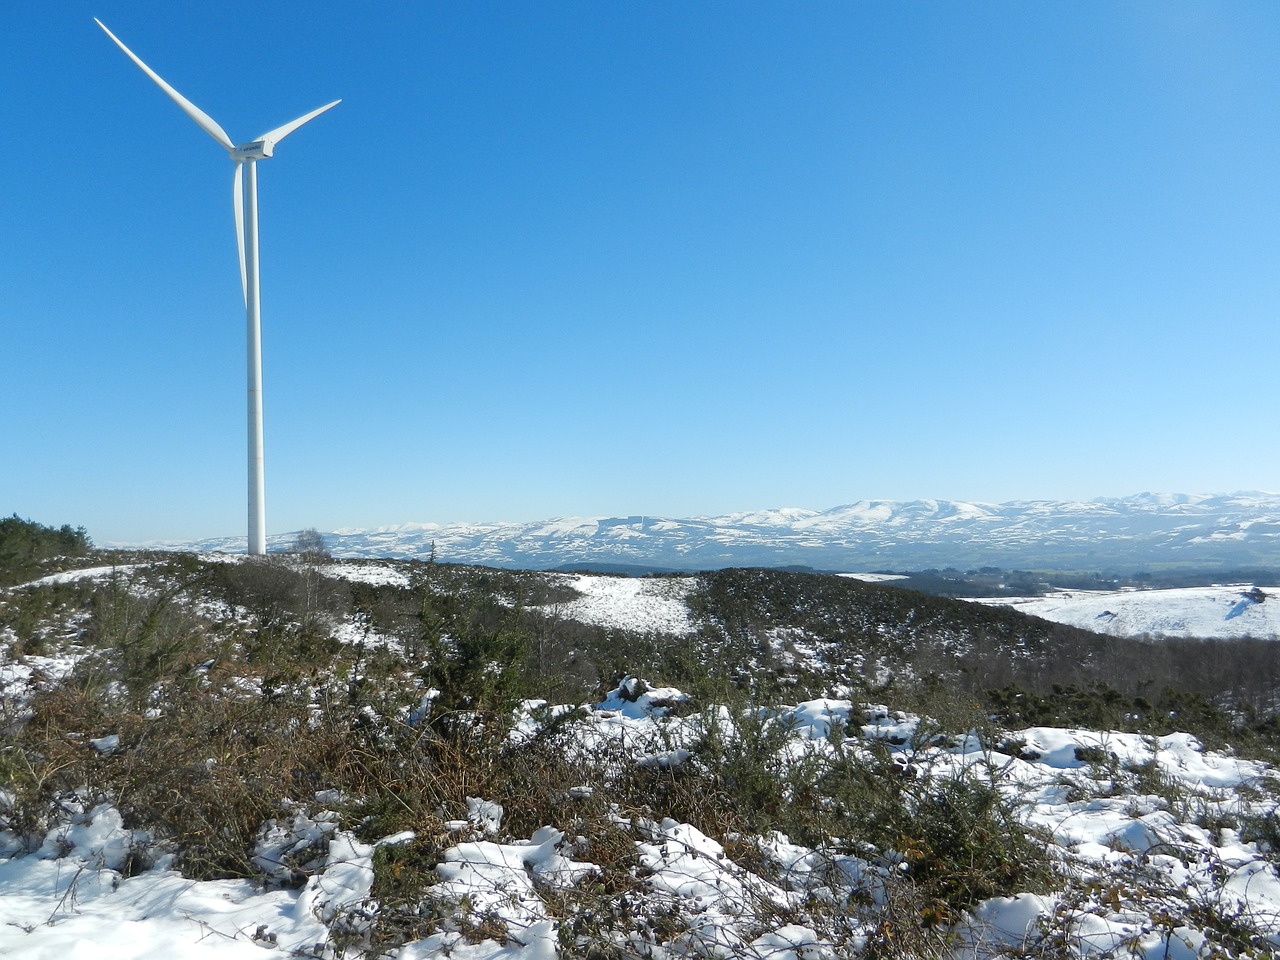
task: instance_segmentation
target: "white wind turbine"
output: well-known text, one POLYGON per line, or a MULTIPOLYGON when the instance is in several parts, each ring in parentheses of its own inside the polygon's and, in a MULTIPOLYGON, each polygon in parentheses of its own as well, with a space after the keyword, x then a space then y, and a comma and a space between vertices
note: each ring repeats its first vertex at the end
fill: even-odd
POLYGON ((248 554, 265 554, 265 511, 261 366, 259 259, 256 161, 272 156, 275 145, 304 124, 341 102, 336 100, 239 146, 234 144, 221 126, 173 88, 141 60, 95 17, 96 22, 112 41, 210 136, 227 151, 234 162, 233 203, 242 285, 247 317, 248 428, 248 554))

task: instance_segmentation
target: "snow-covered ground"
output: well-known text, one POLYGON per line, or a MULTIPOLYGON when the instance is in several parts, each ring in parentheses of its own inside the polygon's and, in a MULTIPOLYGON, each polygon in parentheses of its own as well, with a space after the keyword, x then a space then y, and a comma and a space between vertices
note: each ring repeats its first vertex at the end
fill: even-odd
MULTIPOLYGON (((799 704, 772 715, 791 732, 787 754, 797 762, 833 750, 832 729, 847 731, 850 748, 884 738, 914 777, 996 779, 1027 825, 1039 830, 1068 883, 1057 892, 989 898, 961 920, 954 942, 955 957, 992 958, 1033 946, 1059 957, 1195 958, 1230 955, 1212 951, 1227 921, 1249 929, 1261 956, 1280 949, 1280 878, 1264 851, 1233 829, 1213 825, 1225 813, 1275 814, 1274 770, 1263 764, 1205 750, 1187 734, 1151 738, 1115 733, 1033 727, 1012 736, 1019 749, 1002 754, 971 736, 926 748, 914 739, 919 717, 826 698, 799 704), (1140 769, 1147 779, 1121 789, 1120 778, 1140 769)), ((260 957, 265 948, 282 956, 359 957, 359 934, 376 904, 369 899, 375 848, 413 839, 403 832, 367 845, 340 828, 325 805, 341 798, 322 793, 262 826, 256 857, 268 869, 286 850, 310 850, 312 875, 301 890, 284 890, 245 881, 189 881, 160 862, 130 876, 125 866, 149 850, 151 837, 127 828, 113 805, 99 798, 69 795, 38 849, 0 860, 0 955, 28 958, 141 958, 260 957)), ((852 854, 804 847, 777 833, 756 839, 753 867, 736 861, 723 846, 687 823, 630 819, 618 821, 632 836, 643 881, 633 905, 638 923, 621 943, 639 957, 707 956, 807 960, 854 956, 876 929, 874 905, 883 904, 896 873, 911 871, 910 856, 852 854), (684 931, 664 945, 649 940, 644 900, 684 931), (840 943, 832 939, 831 917, 812 904, 845 902, 866 904, 839 921, 840 943)), ((552 902, 596 876, 589 840, 545 825, 526 836, 505 834, 501 806, 476 797, 471 820, 448 823, 457 838, 443 853, 430 899, 460 911, 502 919, 510 932, 503 942, 443 931, 409 943, 392 955, 400 960, 542 960, 571 955, 552 902)), ((676 767, 692 761, 690 749, 710 724, 723 724, 729 737, 736 720, 729 712, 676 717, 667 709, 683 695, 630 681, 581 715, 576 729, 589 750, 614 749, 640 766, 676 767)), ((566 803, 590 795, 567 783, 566 803)))
POLYGON ((579 598, 556 606, 555 612, 567 618, 604 626, 614 626, 635 631, 686 634, 694 629, 685 599, 696 583, 693 578, 634 578, 588 575, 566 575, 564 581, 583 595, 579 598))
POLYGON ((321 572, 330 577, 377 586, 388 586, 405 587, 410 585, 409 578, 402 567, 383 563, 358 563, 341 561, 324 564, 321 568, 321 572))
POLYGON ((43 577, 21 585, 23 587, 63 584, 88 579, 96 579, 119 575, 123 576, 146 564, 116 565, 91 567, 65 571, 43 577))
MULTIPOLYGON (((997 785, 1024 824, 1038 831, 1063 878, 1055 891, 988 898, 962 918, 951 946, 957 960, 1021 956, 1140 958, 1146 960, 1242 955, 1216 951, 1228 923, 1249 931, 1259 956, 1280 955, 1280 880, 1273 851, 1243 831, 1245 821, 1276 822, 1280 774, 1267 764, 1205 749, 1186 733, 1157 738, 1115 732, 1039 727, 1010 732, 996 745, 970 734, 949 740, 918 734, 931 726, 916 715, 829 697, 750 714, 787 732, 783 763, 807 763, 838 748, 858 752, 880 740, 907 776, 945 784, 966 776, 997 785)), ((184 960, 208 956, 356 957, 376 904, 370 897, 375 851, 413 838, 403 832, 366 844, 341 825, 333 790, 299 798, 260 828, 255 855, 262 881, 193 881, 182 877, 146 831, 128 827, 109 798, 82 791, 61 796, 59 811, 34 840, 0 829, 0 957, 184 960), (275 889, 273 865, 304 852, 310 877, 301 889, 275 889)), ((894 879, 912 868, 903 852, 805 846, 780 833, 739 840, 731 851, 687 822, 634 815, 617 823, 637 862, 634 929, 615 945, 652 960, 689 956, 746 957, 755 960, 827 960, 856 956, 875 934, 894 879), (646 923, 658 915, 682 932, 660 939, 646 923)), ((393 960, 544 960, 578 955, 557 900, 594 882, 592 837, 572 836, 549 824, 516 834, 504 829, 499 798, 474 797, 471 819, 446 823, 449 835, 429 894, 441 912, 496 916, 507 930, 502 939, 469 938, 450 926, 393 951, 393 960)), ((639 770, 672 771, 696 763, 709 727, 723 728, 722 742, 732 744, 744 716, 720 707, 694 711, 681 691, 627 680, 600 702, 572 710, 527 703, 513 736, 534 736, 550 715, 565 718, 585 756, 612 757, 639 770)), ((558 606, 562 615, 601 624, 672 633, 693 629, 685 600, 695 581, 689 578, 564 577, 583 597, 558 606)), ((1127 632, 1158 632, 1145 623, 1181 624, 1188 633, 1208 636, 1207 623, 1270 616, 1280 599, 1245 597, 1246 587, 1076 595, 1119 619, 1123 599, 1137 603, 1127 632), (1208 612, 1192 616, 1200 597, 1208 612)), ((66 674, 81 653, 13 659, 11 634, 0 634, 0 715, 20 722, 32 693, 66 674)), ((395 584, 394 567, 334 564, 336 575, 395 584)), ((559 785, 567 805, 590 797, 591 787, 571 781, 559 785)), ((85 749, 112 750, 112 730, 100 730, 85 749)), ((353 620, 345 640, 374 642, 353 620)), ((0 781, 0 823, 11 799, 0 781)), ((80 575, 108 576, 107 567, 80 575)))
MULTIPOLYGON (((367 898, 373 877, 371 859, 373 848, 328 825, 323 872, 303 891, 269 891, 249 881, 191 882, 161 863, 141 875, 126 877, 121 873, 130 857, 147 844, 149 837, 124 827, 119 812, 107 802, 89 806, 77 796, 65 799, 66 821, 49 832, 44 845, 33 854, 0 860, 0 955, 31 960, 82 958, 174 960, 191 957, 262 957, 262 948, 281 949, 285 956, 333 956, 331 925, 342 909, 367 898)), ((325 820, 312 821, 324 833, 325 820)))
POLYGON ((1280 639, 1280 587, 1263 585, 1258 594, 1253 584, 1145 590, 1097 591, 1063 590, 1042 597, 982 599, 976 602, 1009 606, 1023 613, 1100 633, 1118 636, 1187 637, 1233 639, 1247 636, 1263 639, 1280 639))

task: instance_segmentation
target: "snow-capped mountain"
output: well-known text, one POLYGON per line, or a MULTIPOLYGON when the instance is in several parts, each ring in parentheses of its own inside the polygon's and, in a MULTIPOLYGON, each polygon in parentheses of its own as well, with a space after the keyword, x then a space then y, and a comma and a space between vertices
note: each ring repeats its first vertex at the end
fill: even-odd
MULTIPOLYGON (((690 570, 742 566, 802 566, 834 570, 919 569, 948 566, 1131 571, 1158 564, 1230 568, 1280 565, 1280 494, 1244 492, 1226 495, 1145 494, 1087 501, 1018 501, 996 504, 940 500, 865 500, 820 511, 790 508, 681 519, 656 517, 562 518, 524 523, 405 524, 369 530, 340 529, 325 535, 334 556, 426 558, 434 551, 438 560, 538 569, 584 565, 690 570)), ((243 537, 153 546, 243 551, 243 537)), ((270 539, 272 549, 287 548, 295 535, 286 533, 270 539)))

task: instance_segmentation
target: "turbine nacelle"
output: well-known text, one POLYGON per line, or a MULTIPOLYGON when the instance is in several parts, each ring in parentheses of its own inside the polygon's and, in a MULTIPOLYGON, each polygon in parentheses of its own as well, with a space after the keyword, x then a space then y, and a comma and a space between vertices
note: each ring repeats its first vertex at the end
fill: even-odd
POLYGON ((238 162, 268 158, 273 155, 275 143, 269 140, 258 140, 235 148, 229 152, 232 159, 238 162))

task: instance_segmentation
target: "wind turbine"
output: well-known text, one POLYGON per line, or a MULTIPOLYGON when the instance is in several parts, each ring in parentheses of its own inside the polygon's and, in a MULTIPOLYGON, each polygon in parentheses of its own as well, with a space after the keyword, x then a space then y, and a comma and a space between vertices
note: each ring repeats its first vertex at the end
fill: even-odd
POLYGON ((203 130, 228 152, 235 165, 233 185, 233 205, 243 294, 246 307, 247 333, 248 417, 248 554, 265 555, 265 511, 261 361, 258 215, 256 161, 273 156, 274 146, 298 128, 341 102, 336 100, 238 146, 216 122, 178 92, 143 62, 100 21, 94 21, 120 49, 172 99, 203 130))

